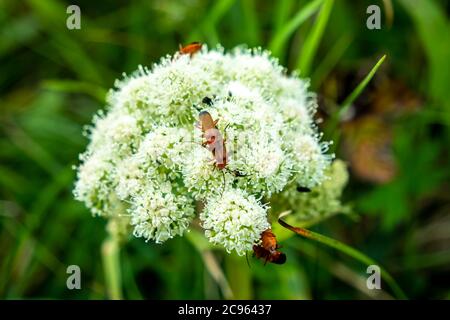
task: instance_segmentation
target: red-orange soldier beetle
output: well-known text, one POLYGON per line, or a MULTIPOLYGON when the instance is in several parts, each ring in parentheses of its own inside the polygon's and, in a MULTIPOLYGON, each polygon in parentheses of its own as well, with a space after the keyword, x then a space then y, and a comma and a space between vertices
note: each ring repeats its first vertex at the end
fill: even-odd
POLYGON ((275 235, 270 228, 262 232, 261 237, 261 244, 253 246, 254 255, 258 258, 262 258, 265 260, 265 264, 269 262, 277 264, 284 264, 286 261, 286 255, 282 252, 278 250, 280 247, 277 242, 275 235))
MULTIPOLYGON (((228 162, 228 156, 225 144, 225 140, 220 132, 217 128, 218 119, 214 120, 209 112, 205 111, 201 111, 199 114, 199 118, 198 127, 203 131, 203 135, 206 140, 203 145, 210 151, 211 151, 215 159, 215 164, 218 169, 224 169, 228 162)), ((206 104, 211 105, 212 103, 211 98, 205 97, 202 102, 206 104)))
POLYGON ((203 45, 201 42, 193 42, 185 46, 179 45, 179 50, 180 54, 189 54, 191 57, 196 53, 201 50, 201 49, 203 45))

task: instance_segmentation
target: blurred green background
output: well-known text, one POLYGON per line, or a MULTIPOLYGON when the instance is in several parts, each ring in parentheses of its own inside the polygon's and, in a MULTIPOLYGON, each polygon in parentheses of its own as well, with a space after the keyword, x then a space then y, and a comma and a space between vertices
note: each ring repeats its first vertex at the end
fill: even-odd
MULTIPOLYGON (((0 298, 103 299, 108 297, 101 256, 101 246, 106 235, 104 219, 92 217, 84 205, 73 200, 72 192, 78 155, 88 143, 82 135, 83 127, 104 104, 105 94, 122 72, 131 73, 139 64, 150 65, 164 55, 176 51, 179 44, 197 40, 213 46, 220 42, 226 49, 241 44, 270 48, 289 70, 301 69, 301 75, 311 77, 311 86, 318 94, 325 138, 335 137, 326 122, 384 53, 388 57, 370 83, 342 117, 338 127, 339 139, 335 153, 349 164, 351 179, 343 198, 354 210, 353 216, 336 216, 311 228, 346 243, 374 258, 389 270, 409 298, 450 299, 450 198, 449 185, 450 107, 448 94, 450 79, 450 48, 449 1, 428 0, 314 1, 199 0, 101 1, 78 1, 81 11, 81 30, 68 30, 66 8, 75 2, 49 0, 3 1, 0 7, 0 298), (82 290, 66 289, 67 265, 79 265, 82 272, 82 290), (366 29, 366 9, 372 3, 381 7, 381 30, 366 29)), ((250 269, 244 259, 209 250, 194 233, 188 237, 179 237, 160 245, 133 238, 123 246, 120 255, 123 297, 130 299, 208 299, 225 297, 267 299, 351 299, 392 298, 389 287, 373 291, 365 288, 366 266, 322 245, 294 236, 282 242, 289 261, 284 266, 266 265, 250 257, 250 269)))

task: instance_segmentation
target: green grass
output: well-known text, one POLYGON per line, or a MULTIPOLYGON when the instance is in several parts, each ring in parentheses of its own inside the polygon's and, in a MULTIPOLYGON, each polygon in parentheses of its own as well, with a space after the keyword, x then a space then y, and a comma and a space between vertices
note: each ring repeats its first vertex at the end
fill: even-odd
POLYGON ((273 55, 279 57, 282 55, 282 50, 291 35, 309 18, 317 11, 324 0, 316 0, 309 3, 300 9, 295 15, 295 16, 285 23, 273 36, 269 44, 269 48, 273 55))
POLYGON ((321 7, 320 11, 316 20, 311 30, 306 38, 297 62, 297 68, 304 77, 309 76, 311 70, 313 59, 316 53, 322 37, 334 4, 334 0, 325 0, 321 7))

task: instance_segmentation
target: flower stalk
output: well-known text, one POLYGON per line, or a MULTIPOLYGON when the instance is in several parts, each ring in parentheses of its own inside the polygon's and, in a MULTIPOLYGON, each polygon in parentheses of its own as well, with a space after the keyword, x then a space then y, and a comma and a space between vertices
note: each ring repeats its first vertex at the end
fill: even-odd
POLYGON ((104 241, 102 245, 101 252, 102 256, 105 279, 107 294, 110 300, 120 300, 123 298, 122 291, 122 279, 120 263, 120 244, 118 238, 110 235, 104 241))
POLYGON ((233 299, 242 300, 246 300, 253 299, 252 285, 251 270, 247 264, 243 263, 243 258, 235 254, 225 255, 225 270, 230 283, 230 286, 233 293, 233 299))

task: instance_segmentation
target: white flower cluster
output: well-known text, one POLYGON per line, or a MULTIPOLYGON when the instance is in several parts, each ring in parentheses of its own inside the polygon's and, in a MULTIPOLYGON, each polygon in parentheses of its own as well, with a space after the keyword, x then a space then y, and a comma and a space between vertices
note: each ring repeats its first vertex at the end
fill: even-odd
POLYGON ((230 189, 229 191, 225 191, 223 195, 218 195, 209 200, 200 215, 200 218, 203 222, 203 227, 206 229, 205 234, 213 244, 218 244, 223 245, 228 252, 235 250, 238 255, 244 255, 253 245, 260 236, 262 232, 270 227, 266 215, 266 207, 260 205, 253 195, 248 195, 245 191, 238 189, 230 189))
POLYGON ((337 159, 326 169, 325 173, 326 179, 319 185, 315 187, 309 192, 299 193, 295 184, 289 185, 282 193, 278 194, 271 198, 271 205, 277 209, 277 212, 272 212, 275 216, 281 212, 287 210, 292 211, 292 215, 299 222, 317 222, 323 219, 339 213, 351 213, 351 208, 347 205, 342 204, 341 199, 342 192, 346 185, 349 177, 346 164, 341 160, 337 159))
POLYGON ((88 131, 90 142, 86 152, 80 156, 81 161, 74 193, 77 199, 84 202, 95 215, 113 216, 114 202, 120 201, 126 208, 133 234, 159 243, 185 232, 199 210, 201 223, 210 241, 242 254, 258 242, 261 232, 268 228, 267 206, 258 199, 269 201, 271 196, 281 193, 292 180, 300 186, 310 188, 321 184, 332 158, 327 152, 328 143, 320 141, 320 135, 312 118, 316 110, 315 94, 308 92, 308 83, 295 75, 289 75, 266 51, 238 48, 226 54, 222 48, 211 50, 204 48, 193 56, 178 54, 165 57, 150 69, 140 67, 134 74, 116 82, 116 88, 109 93, 107 110, 95 116, 93 125, 88 131), (202 145, 203 132, 195 126, 201 110, 207 111, 217 123, 217 128, 223 136, 227 160, 223 169, 215 163, 213 153, 202 145))

